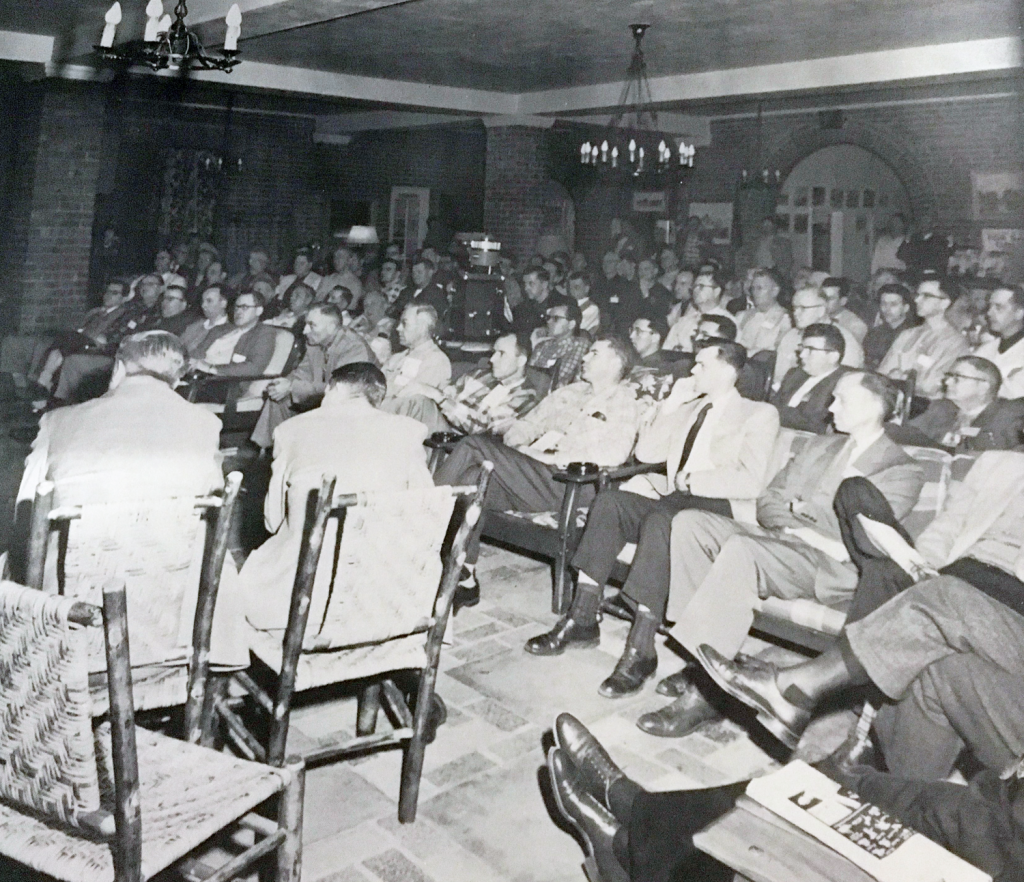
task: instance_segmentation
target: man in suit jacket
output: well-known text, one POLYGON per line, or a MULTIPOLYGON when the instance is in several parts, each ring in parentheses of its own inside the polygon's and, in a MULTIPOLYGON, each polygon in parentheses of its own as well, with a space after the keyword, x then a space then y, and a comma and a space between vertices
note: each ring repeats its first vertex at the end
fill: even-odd
MULTIPOLYGON (((334 371, 320 406, 279 425, 274 434, 272 475, 264 507, 266 527, 273 535, 249 556, 240 573, 249 622, 262 630, 286 627, 292 587, 302 538, 309 491, 319 488, 324 474, 337 477, 336 494, 386 490, 398 491, 433 486, 423 445, 427 428, 413 418, 385 413, 377 409, 385 394, 386 382, 379 368, 364 361, 346 365, 334 371)), ((310 607, 322 610, 327 598, 315 592, 310 607)), ((325 542, 324 556, 333 554, 325 542)))
POLYGON ((770 401, 779 411, 781 427, 824 434, 831 423, 830 407, 836 385, 847 369, 840 365, 845 349, 845 338, 836 326, 824 323, 811 325, 804 330, 798 356, 801 366, 792 368, 785 376, 778 390, 772 394, 770 401))
POLYGON ((1024 400, 997 397, 1001 387, 1001 376, 998 367, 986 359, 975 356, 965 356, 953 363, 944 380, 945 397, 932 400, 924 413, 913 419, 905 426, 888 425, 887 432, 892 439, 902 444, 943 447, 958 453, 989 450, 1008 450, 1021 448, 1024 429, 1024 400))
POLYGON ((599 688, 602 695, 617 697, 639 691, 657 666, 653 637, 663 617, 669 586, 669 536, 673 515, 685 509, 701 509, 728 518, 744 515, 753 521, 754 502, 767 484, 769 462, 778 428, 778 417, 772 406, 740 398, 735 384, 745 361, 745 349, 732 341, 709 340, 698 352, 691 377, 678 381, 651 421, 641 429, 636 455, 643 462, 666 462, 666 476, 640 476, 622 489, 601 491, 590 510, 587 526, 572 563, 580 572, 572 609, 551 631, 527 641, 526 651, 540 655, 560 654, 567 646, 596 643, 599 639, 598 615, 603 585, 610 576, 618 555, 626 543, 637 543, 636 555, 622 593, 638 611, 625 650, 614 672, 599 688))
POLYGON ((871 614, 846 626, 837 646, 813 661, 780 672, 768 667, 753 675, 747 666, 730 664, 704 649, 704 658, 714 669, 715 679, 744 702, 768 696, 758 713, 778 736, 794 742, 810 719, 813 706, 826 695, 850 685, 873 683, 893 702, 880 709, 873 728, 889 771, 908 777, 935 781, 948 775, 965 745, 984 766, 1001 774, 1020 768, 1019 759, 1024 752, 1024 708, 1017 697, 1024 672, 1024 454, 991 450, 982 454, 964 479, 952 489, 947 505, 915 543, 921 564, 917 584, 901 592, 871 614))
MULTIPOLYGON (((673 519, 671 543, 671 588, 666 616, 676 622, 671 635, 692 655, 703 644, 709 644, 727 658, 735 657, 748 633, 759 598, 773 596, 788 599, 807 598, 836 607, 850 601, 858 578, 844 545, 833 499, 845 477, 863 476, 882 494, 898 519, 910 512, 924 484, 921 466, 886 436, 882 428, 896 405, 896 390, 884 378, 862 372, 849 372, 838 381, 831 409, 838 430, 849 434, 811 439, 772 481, 757 502, 757 527, 705 512, 683 511, 673 519)), ((716 715, 692 681, 672 705, 641 718, 641 727, 653 734, 679 737, 716 715)))
POLYGON ((332 372, 343 365, 364 361, 376 365, 377 360, 369 345, 360 334, 345 327, 340 311, 333 303, 316 304, 308 311, 303 334, 307 345, 300 363, 286 376, 270 381, 267 390, 267 398, 251 439, 258 446, 264 449, 271 446, 274 432, 279 425, 297 413, 316 406, 323 395, 332 372))

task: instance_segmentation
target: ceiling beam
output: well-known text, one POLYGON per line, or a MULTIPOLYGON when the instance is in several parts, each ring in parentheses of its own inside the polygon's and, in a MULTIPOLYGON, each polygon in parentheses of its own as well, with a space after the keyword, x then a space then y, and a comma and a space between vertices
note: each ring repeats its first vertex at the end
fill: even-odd
POLYGON ((214 45, 223 40, 225 28, 224 19, 233 2, 238 2, 243 17, 241 45, 243 49, 246 40, 309 26, 403 3, 410 0, 191 0, 187 24, 196 27, 204 41, 214 45))
POLYGON ((55 41, 53 37, 19 32, 0 30, 0 59, 18 62, 26 62, 46 64, 51 60, 55 41))
MULTIPOLYGON (((655 103, 824 89, 1007 70, 1022 67, 1021 41, 1014 36, 899 49, 724 70, 666 76, 650 79, 652 98, 655 103)), ((624 83, 607 83, 598 85, 519 94, 518 112, 532 114, 562 114, 573 111, 608 109, 617 106, 624 83)))

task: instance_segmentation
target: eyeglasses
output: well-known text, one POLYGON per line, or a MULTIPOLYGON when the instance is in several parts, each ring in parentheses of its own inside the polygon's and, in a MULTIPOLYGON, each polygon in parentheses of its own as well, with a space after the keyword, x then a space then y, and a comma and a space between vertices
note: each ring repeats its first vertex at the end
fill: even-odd
POLYGON ((948 299, 946 295, 942 294, 938 294, 925 291, 917 291, 914 297, 921 297, 935 299, 944 300, 948 299))
POLYGON ((186 299, 184 297, 176 296, 169 296, 165 293, 162 298, 166 301, 171 301, 186 302, 186 299))
POLYGON ((816 347, 804 344, 802 344, 798 347, 798 351, 821 352, 832 352, 836 351, 827 348, 821 347, 816 347))
POLYGON ((233 306, 236 311, 242 309, 254 309, 258 308, 257 304, 253 303, 237 303, 233 306))
POLYGON ((808 305, 792 305, 792 312, 803 311, 821 309, 825 309, 826 305, 827 304, 821 303, 820 304, 808 305))
POLYGON ((560 314, 552 313, 548 313, 546 316, 546 320, 549 322, 563 320, 568 322, 568 316, 560 314))
POLYGON ((974 382, 979 382, 990 383, 991 381, 985 377, 977 377, 950 372, 944 375, 944 379, 948 381, 949 380, 955 379, 974 382))

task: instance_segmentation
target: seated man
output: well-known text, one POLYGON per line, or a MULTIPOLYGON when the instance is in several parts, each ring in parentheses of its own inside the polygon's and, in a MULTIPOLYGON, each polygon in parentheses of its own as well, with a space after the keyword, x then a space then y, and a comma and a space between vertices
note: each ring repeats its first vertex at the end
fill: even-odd
POLYGON ((196 319, 196 314, 190 309, 184 287, 177 285, 167 285, 161 297, 160 306, 160 317, 151 325, 150 329, 166 331, 180 337, 185 331, 196 319))
POLYGON ((575 300, 581 311, 581 318, 579 329, 593 336, 597 335, 601 327, 602 317, 600 306, 591 297, 591 285, 590 274, 585 270, 572 272, 568 277, 568 293, 575 300))
POLYGON ((396 310, 399 315, 409 305, 431 306, 435 310, 438 325, 445 319, 449 309, 449 302, 444 287, 435 280, 437 266, 422 253, 415 258, 411 267, 410 282, 398 295, 396 310))
POLYGON ((1012 768, 1024 751, 1024 708, 1017 699, 1024 661, 1024 454, 992 451, 984 453, 950 497, 948 505, 916 541, 918 581, 860 619, 846 625, 835 646, 811 662, 780 670, 759 661, 758 670, 726 660, 708 646, 699 647, 699 658, 721 687, 757 710, 759 720, 788 745, 794 746, 816 705, 826 695, 849 686, 872 683, 890 700, 879 709, 873 731, 890 772, 932 781, 949 775, 965 745, 984 767, 999 772, 1012 768))
POLYGON ((652 421, 641 428, 635 456, 642 462, 666 462, 667 476, 641 475, 619 488, 600 492, 591 507, 587 525, 572 562, 579 572, 572 608, 549 632, 527 641, 526 650, 537 655, 561 654, 568 646, 595 646, 600 638, 598 619, 603 589, 625 544, 638 543, 623 595, 636 613, 624 652, 611 676, 602 683, 598 692, 613 699, 638 692, 657 667, 654 637, 663 618, 669 587, 669 536, 673 515, 685 509, 702 509, 729 518, 743 514, 752 521, 754 503, 767 484, 769 463, 779 424, 773 406, 740 398, 735 386, 746 357, 740 344, 711 340, 700 346, 691 378, 678 380, 669 397, 658 407, 652 421))
POLYGON ((831 414, 829 409, 836 385, 847 370, 839 366, 845 350, 845 340, 838 327, 828 324, 814 324, 803 329, 801 345, 798 351, 800 366, 792 368, 786 375, 778 390, 772 394, 770 401, 779 410, 781 426, 787 428, 824 434, 830 426, 831 414))
POLYGON ((299 282, 292 285, 289 291, 289 307, 265 323, 269 325, 287 329, 300 333, 308 311, 313 304, 316 296, 314 289, 303 283, 299 282))
POLYGON ((663 315, 637 317, 630 329, 629 339, 634 351, 635 363, 627 378, 635 388, 638 401, 646 407, 652 407, 668 395, 677 378, 689 373, 692 362, 671 358, 662 345, 668 333, 668 323, 663 315))
POLYGON ((905 379, 911 371, 916 372, 915 392, 926 398, 940 398, 943 378, 956 358, 970 353, 967 339, 944 316, 951 302, 951 283, 933 273, 926 275, 918 285, 915 301, 917 313, 923 322, 920 326, 908 329, 899 334, 878 367, 879 372, 896 379, 905 379))
POLYGON ((736 318, 738 327, 737 339, 747 350, 750 356, 759 351, 775 351, 784 335, 791 329, 792 325, 788 312, 777 302, 782 286, 782 280, 774 269, 756 269, 753 273, 750 290, 750 298, 753 305, 739 314, 736 318))
POLYGON ((265 449, 271 445, 274 431, 280 424, 295 414, 317 406, 326 388, 331 373, 347 363, 367 361, 376 364, 376 359, 366 341, 356 332, 345 327, 340 311, 332 304, 315 304, 308 312, 303 335, 306 342, 306 350, 298 364, 288 375, 271 381, 267 389, 267 398, 251 439, 259 447, 265 449))
POLYGON ((230 332, 233 326, 228 319, 228 299, 224 289, 219 286, 210 286, 203 292, 200 305, 204 317, 193 322, 179 335, 189 354, 190 359, 206 360, 206 352, 208 345, 219 336, 230 332))
MULTIPOLYGON (((922 467, 884 435, 883 426, 896 403, 896 390, 883 378, 870 373, 850 372, 839 381, 831 407, 837 430, 849 435, 825 436, 809 441, 776 477, 757 501, 757 527, 703 512, 681 512, 673 522, 671 541, 671 587, 667 616, 676 623, 670 634, 692 655, 701 644, 709 643, 729 659, 735 656, 746 638, 760 597, 812 598, 831 607, 849 603, 857 584, 857 572, 842 541, 841 526, 834 508, 835 495, 845 477, 865 477, 886 500, 896 518, 902 518, 913 508, 923 485, 922 467)), ((640 718, 640 727, 653 734, 680 737, 717 715, 691 681, 670 706, 640 718)))
POLYGON ((403 309, 397 328, 399 342, 405 349, 390 356, 384 364, 383 369, 388 385, 387 395, 381 406, 387 412, 400 413, 418 418, 427 399, 446 386, 451 379, 451 364, 447 355, 438 347, 433 338, 437 328, 438 314, 432 305, 413 302, 403 309))
MULTIPOLYGON (((273 439, 274 454, 271 479, 265 502, 265 523, 272 536, 249 556, 240 573, 249 622, 263 629, 285 628, 306 515, 306 502, 310 491, 319 488, 324 474, 337 477, 336 494, 376 490, 402 490, 431 486, 423 444, 427 433, 423 425, 407 417, 382 413, 378 408, 387 387, 381 370, 368 362, 350 362, 333 371, 320 405, 277 426, 273 439)), ((313 604, 322 607, 327 598, 314 595, 313 604)))
POLYGON ((567 303, 570 298, 553 291, 549 273, 542 267, 532 266, 523 273, 523 299, 511 306, 511 329, 518 334, 531 335, 536 329, 545 327, 547 310, 554 305, 567 303))
POLYGON ((468 434, 483 432, 500 434, 516 420, 523 418, 538 402, 537 392, 526 384, 526 368, 530 350, 529 339, 510 333, 497 338, 489 360, 490 368, 480 367, 464 375, 457 381, 441 390, 424 387, 420 412, 413 414, 411 407, 408 413, 425 424, 430 432, 455 430, 468 434))
POLYGON ((1024 398, 1024 326, 1024 287, 1018 285, 1014 287, 1000 285, 991 294, 986 312, 987 327, 995 339, 981 344, 976 350, 976 354, 995 364, 1000 371, 1003 379, 999 394, 1001 398, 1024 398))
POLYGON ((927 409, 904 426, 889 425, 887 431, 891 438, 902 444, 945 447, 956 453, 990 450, 1009 450, 1021 448, 1024 429, 1024 401, 997 397, 1002 380, 998 368, 988 360, 975 356, 965 356, 954 361, 944 380, 944 397, 931 400, 927 409))
POLYGON ((583 315, 575 300, 551 305, 546 312, 546 330, 539 330, 532 335, 533 349, 529 366, 550 376, 550 391, 578 381, 583 356, 590 346, 590 338, 579 330, 583 315))
MULTIPOLYGON (((731 882, 737 874, 695 847, 693 835, 731 810, 749 782, 745 781, 712 788, 650 792, 626 776, 578 719, 564 713, 558 716, 554 728, 557 746, 547 754, 555 800, 562 815, 581 835, 598 877, 605 882, 668 882, 672 880, 731 882)), ((1000 777, 999 770, 985 769, 966 787, 950 782, 917 780, 855 764, 838 753, 817 764, 819 770, 875 806, 1001 882, 1024 877, 1021 779, 1024 775, 1019 764, 1000 777)))
POLYGON ((794 327, 783 336, 778 346, 772 388, 778 390, 789 371, 799 364, 799 350, 803 341, 803 331, 813 324, 828 324, 836 326, 842 335, 844 342, 840 363, 845 367, 858 368, 863 365, 863 351, 858 341, 848 330, 837 325, 830 319, 827 309, 827 300, 819 288, 813 287, 797 288, 794 294, 791 309, 794 327))
POLYGON ((868 328, 865 322, 855 313, 847 307, 850 291, 850 284, 848 279, 841 277, 829 277, 823 280, 820 287, 827 301, 827 309, 830 320, 838 326, 847 329, 860 343, 864 341, 868 328))
POLYGON ((883 284, 878 291, 878 310, 877 323, 869 329, 863 341, 864 361, 865 367, 875 370, 887 353, 897 336, 903 331, 916 326, 918 320, 914 311, 914 298, 907 286, 897 283, 883 284))
POLYGON ((692 288, 692 300, 680 318, 672 325, 662 347, 666 349, 693 352, 693 340, 697 327, 704 316, 715 314, 731 318, 730 313, 726 310, 723 292, 724 282, 715 271, 700 272, 694 280, 692 288))
MULTIPOLYGON (((504 432, 502 441, 487 435, 472 435, 459 442, 434 476, 437 484, 459 485, 476 481, 485 460, 495 464, 484 502, 485 511, 508 511, 543 512, 559 509, 565 485, 554 480, 554 473, 572 462, 592 462, 604 467, 622 464, 631 454, 639 423, 639 409, 631 388, 623 381, 631 364, 631 351, 614 337, 597 340, 584 357, 582 380, 555 391, 504 432)), ((479 603, 479 585, 475 573, 480 540, 478 529, 469 539, 465 568, 455 600, 458 608, 479 603)))

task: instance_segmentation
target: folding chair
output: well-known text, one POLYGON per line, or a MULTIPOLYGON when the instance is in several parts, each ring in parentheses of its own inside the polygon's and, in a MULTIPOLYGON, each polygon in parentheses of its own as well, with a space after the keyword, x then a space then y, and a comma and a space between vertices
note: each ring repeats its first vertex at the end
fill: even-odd
MULTIPOLYGON (((133 659, 136 711, 186 705, 186 696, 205 689, 210 670, 209 646, 214 610, 227 550, 230 524, 242 476, 236 471, 228 476, 223 494, 193 498, 161 499, 122 504, 99 504, 52 508, 54 485, 47 481, 39 485, 33 505, 26 580, 30 587, 90 602, 98 599, 95 586, 115 573, 122 573, 133 606, 132 624, 136 639, 136 654, 133 659), (192 629, 188 633, 189 605, 195 599, 192 629)), ((94 702, 102 705, 107 686, 102 644, 97 633, 93 639, 90 666, 94 702)), ((209 706, 203 719, 186 719, 186 729, 191 741, 209 730, 211 710, 209 706)))
POLYGON ((302 757, 311 766, 372 750, 397 746, 405 747, 398 817, 403 824, 415 820, 425 744, 424 737, 433 698, 441 645, 470 533, 479 518, 492 466, 487 462, 477 486, 346 495, 333 499, 335 479, 325 477, 319 492, 311 492, 304 539, 297 566, 287 627, 283 632, 253 630, 250 645, 255 661, 249 672, 235 678, 271 720, 264 745, 226 699, 217 703, 228 737, 243 754, 278 766, 284 761, 293 693, 342 682, 361 681, 355 739, 322 742, 302 757), (418 693, 412 711, 394 680, 395 671, 419 671, 418 693), (376 733, 376 720, 382 700, 396 726, 391 732, 376 733), (445 537, 455 535, 442 559, 441 550, 445 537), (458 498, 469 499, 468 506, 455 505, 458 498))
POLYGON ((91 605, 6 582, 0 584, 0 654, 5 675, 0 681, 0 699, 6 714, 0 737, 0 853, 39 872, 69 882, 142 882, 175 864, 187 878, 227 880, 247 876, 257 864, 274 855, 277 882, 299 882, 304 772, 301 761, 273 769, 135 727, 126 598, 123 585, 111 583, 102 588, 104 645, 109 675, 109 718, 95 727, 88 685, 88 632, 100 623, 101 610, 91 605), (254 831, 256 841, 214 873, 191 854, 214 836, 238 826, 254 831), (252 811, 270 800, 276 801, 276 821, 252 811))

